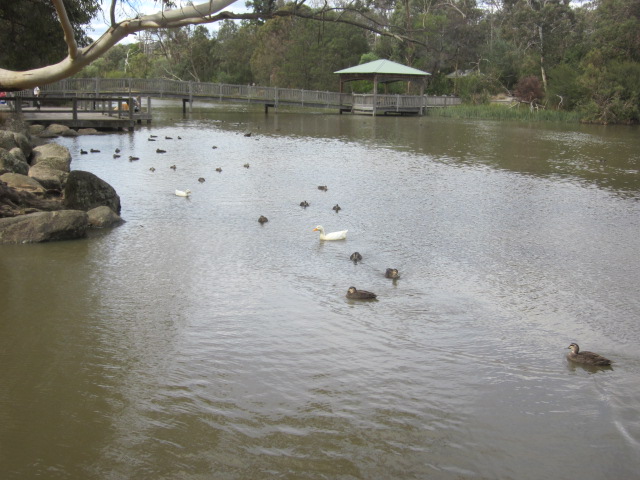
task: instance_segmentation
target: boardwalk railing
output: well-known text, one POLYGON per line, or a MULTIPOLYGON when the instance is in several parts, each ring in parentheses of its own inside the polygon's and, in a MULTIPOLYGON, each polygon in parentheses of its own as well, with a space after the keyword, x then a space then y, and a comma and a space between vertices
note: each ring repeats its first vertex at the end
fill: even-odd
POLYGON ((462 103, 458 97, 446 96, 429 96, 344 94, 332 92, 247 85, 235 85, 199 82, 189 82, 161 79, 132 79, 70 78, 41 87, 41 95, 70 96, 96 96, 115 95, 181 98, 185 102, 192 102, 197 99, 209 99, 223 101, 265 104, 265 108, 286 105, 321 108, 338 108, 342 111, 355 110, 383 113, 395 111, 399 113, 408 112, 422 113, 426 108, 456 105, 462 103))

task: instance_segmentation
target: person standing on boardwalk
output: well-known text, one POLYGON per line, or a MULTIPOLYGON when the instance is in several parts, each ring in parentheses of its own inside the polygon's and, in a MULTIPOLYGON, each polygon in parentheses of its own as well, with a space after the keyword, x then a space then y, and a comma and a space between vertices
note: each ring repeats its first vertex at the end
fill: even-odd
POLYGON ((40 93, 40 88, 37 86, 36 86, 33 91, 34 97, 36 97, 34 104, 36 106, 37 110, 40 110, 40 103, 39 99, 40 93))

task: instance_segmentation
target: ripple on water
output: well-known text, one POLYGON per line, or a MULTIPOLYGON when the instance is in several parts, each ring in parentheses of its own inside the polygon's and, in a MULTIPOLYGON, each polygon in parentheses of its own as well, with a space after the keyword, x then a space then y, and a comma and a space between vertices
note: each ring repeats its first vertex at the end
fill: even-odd
MULTIPOLYGON (((79 314, 72 318, 55 310, 37 323, 73 356, 86 359, 82 377, 97 436, 78 452, 84 463, 115 478, 201 478, 215 471, 217 478, 277 477, 310 478, 603 478, 637 471, 637 363, 631 345, 638 343, 637 296, 638 204, 620 195, 614 179, 635 156, 623 152, 608 183, 591 175, 609 140, 589 134, 471 122, 435 122, 431 119, 375 119, 346 116, 255 115, 243 112, 212 121, 186 120, 172 127, 154 126, 131 134, 63 139, 73 153, 91 146, 102 154, 74 156, 73 168, 92 171, 113 185, 121 196, 126 224, 63 254, 49 248, 43 268, 56 259, 70 266, 60 285, 72 292, 79 314), (612 371, 594 373, 567 364, 564 355, 571 340, 620 359, 612 371), (346 242, 320 242, 312 228, 319 224, 330 230, 350 230, 346 242), (376 292, 376 302, 351 302, 344 297, 349 285, 376 292), (399 268, 400 280, 385 279, 385 268, 399 268), (193 190, 189 199, 175 197, 175 188, 193 190), (356 266, 348 258, 355 250, 364 256, 356 266), (63 337, 54 337, 58 323, 66 326, 63 337), (121 148, 121 159, 111 158, 115 147, 121 148), (270 221, 260 226, 260 214, 270 221)), ((78 386, 65 383, 53 369, 46 382, 68 406, 78 386)), ((56 458, 69 458, 60 442, 50 446, 56 458)), ((34 260, 29 269, 37 273, 28 285, 37 285, 42 273, 34 260)), ((12 439, 33 429, 11 430, 12 439)))

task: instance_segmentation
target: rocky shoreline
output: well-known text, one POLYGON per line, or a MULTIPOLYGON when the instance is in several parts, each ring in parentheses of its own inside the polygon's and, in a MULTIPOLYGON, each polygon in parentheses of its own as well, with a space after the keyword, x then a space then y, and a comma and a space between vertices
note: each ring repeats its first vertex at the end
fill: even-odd
POLYGON ((51 125, 46 128, 35 124, 27 129, 6 128, 0 130, 0 244, 21 244, 73 239, 85 237, 89 229, 112 227, 122 224, 120 199, 114 188, 90 172, 71 170, 71 154, 66 147, 53 143, 43 143, 48 139, 64 136, 99 133, 94 130, 76 131, 61 125, 51 125))

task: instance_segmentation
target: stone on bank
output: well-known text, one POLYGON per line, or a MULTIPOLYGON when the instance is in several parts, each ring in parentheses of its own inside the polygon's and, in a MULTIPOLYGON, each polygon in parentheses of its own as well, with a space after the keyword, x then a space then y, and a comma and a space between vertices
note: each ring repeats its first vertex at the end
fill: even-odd
MULTIPOLYGON (((70 171, 71 157, 68 148, 54 143, 50 143, 34 147, 27 135, 0 129, 0 244, 15 244, 74 239, 84 237, 90 227, 101 228, 116 226, 123 222, 119 214, 121 209, 120 200, 114 188, 90 172, 70 171)), ((62 135, 76 134, 75 131, 54 127, 47 132, 62 135)), ((32 126, 31 134, 39 131, 32 126)))
POLYGON ((0 218, 0 244, 9 244, 32 243, 60 240, 69 240, 84 237, 89 226, 87 213, 83 211, 71 210, 63 210, 51 212, 39 212, 8 218, 0 218))

